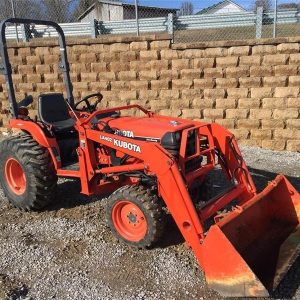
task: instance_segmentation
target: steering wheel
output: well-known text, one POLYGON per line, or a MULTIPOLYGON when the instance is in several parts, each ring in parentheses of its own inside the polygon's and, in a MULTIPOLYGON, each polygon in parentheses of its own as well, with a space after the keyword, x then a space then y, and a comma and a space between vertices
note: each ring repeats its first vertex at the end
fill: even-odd
POLYGON ((103 95, 100 93, 96 93, 88 95, 81 100, 76 103, 75 106, 75 110, 82 111, 88 111, 90 113, 94 112, 96 110, 97 106, 101 101, 103 99, 103 95), (83 101, 86 105, 86 108, 81 109, 77 109, 78 105, 82 103, 83 101), (91 104, 89 101, 90 98, 94 98, 92 97, 97 97, 97 100, 93 103, 95 104, 91 104))

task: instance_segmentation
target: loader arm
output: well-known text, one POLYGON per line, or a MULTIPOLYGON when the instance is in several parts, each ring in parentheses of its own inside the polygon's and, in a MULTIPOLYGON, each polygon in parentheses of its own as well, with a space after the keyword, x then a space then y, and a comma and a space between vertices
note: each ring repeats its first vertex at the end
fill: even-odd
MULTIPOLYGON (((201 241, 204 237, 204 230, 199 216, 196 211, 193 203, 187 190, 186 185, 175 161, 169 153, 159 145, 155 143, 149 143, 138 141, 134 143, 140 147, 140 152, 133 152, 126 149, 122 149, 123 152, 136 157, 143 161, 144 170, 155 175, 157 177, 159 192, 184 237, 187 242, 193 249, 195 253, 199 253, 200 249, 201 241)), ((118 147, 115 147, 111 139, 116 139, 116 135, 100 132, 101 143, 110 147, 118 149, 118 147)), ((99 142, 99 131, 91 130, 87 130, 87 138, 99 142)), ((131 142, 131 140, 124 137, 117 136, 117 140, 131 142)), ((127 169, 133 168, 131 164, 127 169)))

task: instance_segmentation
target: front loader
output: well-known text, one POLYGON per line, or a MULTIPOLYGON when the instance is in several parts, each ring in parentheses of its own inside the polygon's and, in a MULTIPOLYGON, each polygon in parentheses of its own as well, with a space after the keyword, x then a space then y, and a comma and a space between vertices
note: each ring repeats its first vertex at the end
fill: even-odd
POLYGON ((54 22, 20 19, 8 19, 1 23, 1 41, 0 48, 3 64, 1 69, 6 78, 11 117, 9 125, 13 129, 19 129, 21 134, 4 139, 0 146, 0 182, 5 195, 14 206, 26 211, 41 209, 53 201, 58 177, 77 178, 81 184, 81 193, 88 195, 100 195, 109 194, 106 209, 107 222, 113 233, 121 240, 133 246, 143 248, 153 246, 162 236, 167 212, 171 215, 188 245, 192 250, 204 272, 209 286, 224 296, 251 297, 266 296, 277 287, 283 277, 298 256, 300 249, 299 219, 300 215, 300 198, 298 193, 283 175, 279 175, 259 194, 256 189, 233 135, 220 125, 158 115, 137 105, 133 105, 103 109, 96 108, 103 98, 100 92, 87 96, 74 105, 65 40, 62 29, 54 22), (18 102, 15 95, 5 36, 5 28, 8 23, 31 24, 54 27, 58 32, 61 57, 60 68, 64 76, 67 99, 60 93, 45 93, 38 97, 38 115, 36 119, 29 118, 27 106, 34 101, 30 95, 18 102), (229 186, 221 193, 208 197, 208 174, 218 168, 228 180, 229 186), (127 110, 138 109, 143 116, 128 116, 127 110))

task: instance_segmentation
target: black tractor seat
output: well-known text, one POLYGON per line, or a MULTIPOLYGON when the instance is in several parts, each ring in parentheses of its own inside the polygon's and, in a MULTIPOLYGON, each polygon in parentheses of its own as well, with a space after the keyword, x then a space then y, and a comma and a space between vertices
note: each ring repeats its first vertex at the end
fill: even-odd
POLYGON ((52 129, 57 141, 60 151, 61 161, 63 166, 65 165, 72 164, 78 162, 78 159, 76 151, 79 145, 78 133, 74 127, 76 121, 70 116, 68 106, 64 98, 63 94, 59 93, 52 93, 48 94, 41 94, 38 99, 38 114, 41 121, 46 124, 52 126, 52 129))
POLYGON ((48 94, 41 94, 38 99, 38 112, 40 120, 46 124, 52 126, 54 132, 58 133, 67 132, 72 130, 74 126, 76 121, 70 116, 68 107, 65 99, 64 98, 63 94, 59 93, 50 93, 48 94))

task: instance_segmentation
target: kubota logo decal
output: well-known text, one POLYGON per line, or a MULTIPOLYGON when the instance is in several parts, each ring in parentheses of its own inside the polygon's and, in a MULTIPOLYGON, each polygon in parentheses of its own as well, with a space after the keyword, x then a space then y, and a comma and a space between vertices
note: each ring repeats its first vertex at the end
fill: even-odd
POLYGON ((126 149, 136 152, 141 153, 141 149, 140 146, 132 143, 127 143, 129 142, 119 140, 114 138, 114 139, 110 137, 102 136, 101 134, 100 138, 101 140, 105 140, 105 141, 113 143, 114 145, 115 146, 126 149))
POLYGON ((114 140, 114 145, 122 148, 127 149, 132 151, 141 153, 141 151, 140 146, 136 145, 137 144, 127 143, 127 142, 115 139, 114 140))
POLYGON ((116 131, 115 129, 115 134, 121 136, 127 137, 134 138, 134 134, 133 131, 125 130, 121 130, 117 129, 116 131))

